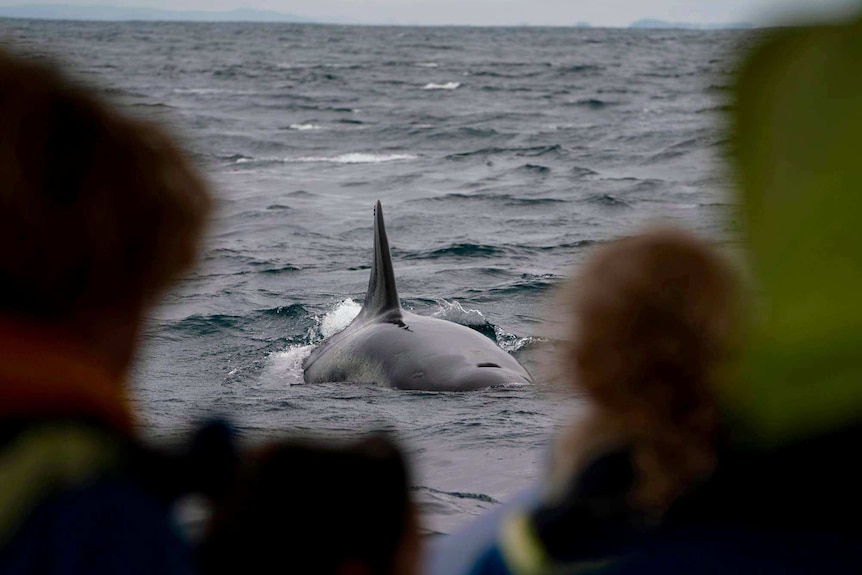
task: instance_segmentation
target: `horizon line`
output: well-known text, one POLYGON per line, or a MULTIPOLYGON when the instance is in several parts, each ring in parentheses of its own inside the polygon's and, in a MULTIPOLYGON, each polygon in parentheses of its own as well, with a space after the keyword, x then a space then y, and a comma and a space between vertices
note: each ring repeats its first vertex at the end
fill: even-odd
POLYGON ((0 6, 0 19, 96 22, 169 22, 214 23, 302 24, 348 26, 411 27, 517 28, 648 29, 680 29, 698 31, 730 29, 749 29, 769 27, 748 22, 735 22, 723 23, 668 21, 655 18, 641 18, 626 24, 615 25, 609 24, 595 25, 586 21, 577 21, 567 24, 513 23, 427 23, 344 21, 319 19, 301 15, 253 8, 236 8, 228 10, 182 10, 128 6, 65 4, 46 4, 0 6), (39 13, 39 11, 52 9, 83 12, 79 15, 39 13), (104 17, 90 16, 86 14, 105 10, 115 13, 104 17), (250 18, 225 19, 219 18, 236 14, 249 14, 250 18), (142 12, 142 17, 121 17, 123 13, 142 12), (145 13, 151 13, 153 17, 147 17, 145 13), (255 13, 261 17, 254 18, 255 13))

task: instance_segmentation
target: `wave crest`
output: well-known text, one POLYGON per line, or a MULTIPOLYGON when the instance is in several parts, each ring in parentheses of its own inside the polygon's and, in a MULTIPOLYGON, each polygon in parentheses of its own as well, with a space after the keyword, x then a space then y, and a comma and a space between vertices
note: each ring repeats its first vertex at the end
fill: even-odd
POLYGON ((435 83, 431 82, 423 86, 422 90, 455 90, 461 86, 461 82, 457 82, 435 83))

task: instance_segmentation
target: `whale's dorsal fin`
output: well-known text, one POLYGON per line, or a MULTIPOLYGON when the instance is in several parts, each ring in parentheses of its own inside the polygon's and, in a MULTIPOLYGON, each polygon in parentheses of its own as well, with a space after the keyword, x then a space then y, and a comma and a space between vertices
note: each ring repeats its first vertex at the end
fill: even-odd
POLYGON ((395 281, 388 240, 385 229, 381 203, 378 201, 375 206, 374 219, 374 255, 369 282, 368 289, 361 312, 363 317, 372 317, 387 314, 392 314, 391 321, 398 322, 401 318, 401 307, 395 281))

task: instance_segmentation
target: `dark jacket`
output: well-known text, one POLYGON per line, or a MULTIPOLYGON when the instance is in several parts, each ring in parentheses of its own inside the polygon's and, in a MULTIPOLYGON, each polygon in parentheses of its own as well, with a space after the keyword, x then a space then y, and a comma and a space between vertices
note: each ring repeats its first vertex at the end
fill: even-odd
POLYGON ((598 459, 574 479, 570 496, 552 506, 537 506, 504 524, 499 541, 475 564, 472 574, 523 575, 602 573, 636 574, 641 573, 681 574, 700 573, 784 573, 797 574, 862 571, 862 528, 856 520, 862 510, 862 498, 857 494, 862 478, 855 456, 862 441, 862 426, 770 450, 726 449, 720 453, 718 470, 709 480, 675 502, 658 525, 614 502, 613 492, 620 493, 632 476, 624 450, 598 459))
POLYGON ((158 486, 158 469, 165 462, 104 427, 81 421, 52 421, 11 426, 7 422, 0 453, 0 574, 86 574, 140 573, 187 574, 193 572, 189 547, 172 521, 169 512, 170 494, 158 486))

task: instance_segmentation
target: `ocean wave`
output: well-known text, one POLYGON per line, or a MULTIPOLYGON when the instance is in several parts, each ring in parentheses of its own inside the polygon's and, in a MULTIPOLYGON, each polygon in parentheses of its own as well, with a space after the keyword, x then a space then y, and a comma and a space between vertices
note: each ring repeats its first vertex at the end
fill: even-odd
POLYGON ((254 273, 258 273, 266 275, 278 275, 286 273, 290 273, 302 270, 302 268, 290 264, 278 265, 273 266, 273 265, 266 263, 260 262, 255 264, 265 269, 256 269, 254 273))
POLYGON ((231 163, 242 163, 253 160, 253 158, 246 156, 242 154, 231 154, 233 155, 219 157, 220 160, 225 161, 231 163))
POLYGON ((264 309, 257 312, 260 316, 267 317, 292 318, 304 317, 308 315, 308 312, 305 307, 300 304, 292 304, 285 306, 279 306, 274 308, 264 309))
POLYGON ((595 194, 593 195, 589 195, 584 202, 598 205, 612 207, 631 207, 631 204, 615 197, 609 194, 595 194))
MULTIPOLYGON (((288 321, 292 325, 304 324, 311 316, 304 306, 300 304, 257 310, 243 315, 229 314, 195 314, 175 320, 161 322, 160 329, 161 335, 174 339, 180 339, 188 337, 222 336, 230 332, 251 330, 259 331, 262 320, 271 325, 274 320, 288 321)), ((304 342, 306 336, 301 336, 295 339, 304 342)), ((281 331, 277 326, 282 324, 277 322, 275 329, 281 331)))
POLYGON ((281 160, 274 158, 266 158, 260 159, 242 155, 237 153, 230 161, 235 164, 263 164, 280 163, 281 160))
POLYGON ((581 64, 577 65, 572 65, 558 68, 558 73, 562 75, 572 74, 595 73, 601 72, 605 69, 602 65, 589 64, 581 64))
POLYGON ((613 104, 610 102, 596 98, 585 98, 569 103, 569 105, 576 106, 585 107, 591 109, 601 109, 613 104))
POLYGON ((415 44, 405 44, 401 46, 402 50, 418 49, 419 50, 444 51, 448 51, 457 49, 456 47, 448 43, 444 44, 430 43, 425 44, 421 43, 415 44))
POLYGON ((320 319, 319 331, 322 338, 326 338, 345 329, 361 311, 362 304, 350 298, 347 298, 336 305, 320 319))
POLYGON ((191 95, 229 95, 233 96, 240 95, 253 95, 257 93, 255 91, 219 88, 175 88, 171 91, 176 94, 191 95))
POLYGON ((294 198, 304 199, 309 200, 317 197, 317 194, 312 193, 305 190, 296 190, 286 194, 286 196, 294 198))
POLYGON ((571 242, 562 242, 544 246, 539 246, 533 249, 544 252, 548 252, 560 250, 565 251, 582 248, 589 247, 600 242, 590 239, 585 239, 583 240, 578 240, 571 242))
MULTIPOLYGON (((501 135, 501 132, 493 128, 489 127, 462 126, 460 127, 441 129, 426 137, 430 140, 441 140, 445 139, 460 140, 467 138, 493 138, 501 135)), ((431 124, 420 124, 412 126, 413 129, 422 129, 424 130, 437 128, 431 124)))
POLYGON ((498 327, 498 331, 495 335, 499 346, 510 354, 517 356, 522 352, 545 345, 549 341, 545 338, 532 336, 522 337, 502 331, 498 327))
POLYGON ((426 486, 412 486, 410 490, 414 492, 426 493, 432 496, 450 498, 458 500, 469 500, 492 504, 498 504, 501 502, 487 494, 477 493, 439 490, 426 486))
POLYGON ((463 258, 479 257, 481 258, 503 254, 504 250, 496 246, 468 243, 457 243, 443 247, 424 251, 406 254, 402 259, 409 260, 438 259, 450 257, 463 258))
POLYGON ((540 175, 546 175, 551 172, 551 168, 541 165, 528 163, 523 165, 516 169, 518 171, 530 173, 540 175))
POLYGON ((601 181, 606 182, 610 182, 624 184, 626 191, 628 192, 649 191, 663 188, 668 185, 665 180, 653 178, 642 179, 633 177, 612 177, 610 178, 602 178, 601 181))
POLYGON ((448 301, 440 298, 437 302, 439 309, 431 317, 448 320, 469 327, 476 327, 490 325, 490 323, 480 311, 475 309, 466 309, 457 301, 448 301))
POLYGON ((500 297, 517 297, 534 292, 544 292, 558 284, 560 277, 550 274, 545 274, 540 276, 529 274, 522 274, 522 278, 518 281, 507 284, 481 290, 475 289, 467 290, 472 294, 476 294, 477 301, 490 300, 500 297))
POLYGON ((412 160, 418 158, 418 155, 401 153, 385 154, 380 154, 356 152, 332 156, 304 156, 292 158, 263 157, 257 158, 237 154, 224 159, 229 162, 235 164, 249 164, 253 166, 258 166, 270 164, 316 163, 355 164, 377 164, 386 162, 412 160))
POLYGON ((170 322, 162 326, 163 330, 174 335, 206 336, 224 332, 237 328, 246 318, 236 315, 221 314, 203 315, 195 314, 174 322, 170 322))
POLYGON ((517 151, 516 156, 537 157, 547 155, 561 155, 564 150, 558 143, 553 145, 537 146, 522 148, 517 151))
MULTIPOLYGON (((268 107, 275 108, 281 110, 311 112, 324 112, 347 113, 357 113, 359 110, 346 106, 341 106, 325 105, 309 103, 302 103, 294 102, 285 104, 284 102, 279 101, 268 107)), ((298 98, 302 100, 309 100, 309 98, 298 98)))
POLYGON ((320 130, 321 128, 320 124, 310 123, 297 123, 288 125, 288 129, 296 131, 303 131, 320 130))
POLYGON ((668 158, 686 154, 704 147, 710 143, 710 139, 703 137, 696 137, 683 140, 666 147, 653 156, 655 158, 668 158))
POLYGON ((461 86, 461 82, 453 82, 439 83, 441 84, 431 82, 424 85, 422 89, 425 90, 455 90, 461 86))
POLYGON ((358 64, 336 63, 316 63, 312 64, 298 63, 276 63, 275 68, 283 70, 301 69, 327 69, 331 68, 336 69, 348 69, 353 70, 358 69, 362 69, 364 66, 358 64))
POLYGON ((292 345, 286 349, 270 353, 266 358, 262 379, 269 381, 275 381, 289 385, 304 384, 303 364, 305 360, 311 353, 315 346, 310 344, 303 345, 292 345))
POLYGON ((487 202, 510 207, 543 206, 567 203, 567 200, 556 198, 533 198, 510 194, 504 194, 480 192, 471 194, 461 193, 452 193, 441 196, 431 197, 416 201, 425 202, 448 202, 454 200, 460 202, 487 202))
POLYGON ((306 156, 292 159, 288 158, 282 160, 287 163, 326 163, 349 164, 375 164, 387 162, 418 159, 416 155, 403 153, 381 154, 354 152, 331 157, 323 156, 306 156))
POLYGON ((566 203, 566 200, 555 198, 533 198, 509 195, 503 197, 506 206, 519 207, 546 206, 566 203))
POLYGON ((518 87, 508 86, 494 86, 486 85, 481 87, 481 91, 494 92, 502 92, 508 94, 513 94, 527 92, 533 92, 537 90, 533 87, 527 86, 518 87))
POLYGON ((508 79, 529 78, 538 76, 544 73, 544 71, 519 73, 506 73, 487 70, 482 70, 478 71, 471 71, 466 74, 472 77, 487 78, 501 78, 508 79))
POLYGON ((554 145, 523 147, 488 147, 466 152, 455 153, 445 156, 445 159, 456 160, 460 160, 478 156, 485 156, 512 153, 517 156, 532 157, 537 157, 549 154, 556 155, 562 154, 563 150, 559 144, 554 145))
POLYGON ((571 173, 576 177, 585 177, 599 175, 596 171, 585 167, 579 166, 575 166, 571 169, 571 173))
POLYGON ((157 109, 161 108, 168 109, 174 108, 175 107, 161 102, 138 102, 136 103, 132 103, 130 107, 136 108, 140 108, 157 109))

